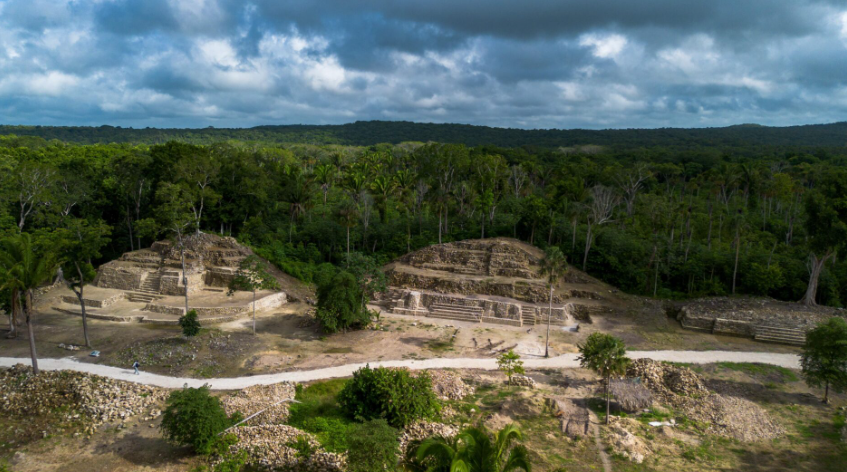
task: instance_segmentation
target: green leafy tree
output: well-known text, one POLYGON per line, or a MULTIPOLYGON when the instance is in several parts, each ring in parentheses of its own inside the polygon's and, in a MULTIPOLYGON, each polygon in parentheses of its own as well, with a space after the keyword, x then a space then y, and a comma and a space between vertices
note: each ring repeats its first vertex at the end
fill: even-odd
POLYGON ((171 392, 167 400, 162 415, 162 421, 160 427, 166 439, 178 445, 192 447, 194 451, 200 454, 210 454, 220 434, 233 423, 227 415, 218 398, 211 395, 208 385, 198 388, 187 388, 171 392))
POLYGON ((319 286, 317 292, 317 304, 316 317, 323 331, 328 333, 343 332, 352 329, 360 329, 366 326, 370 321, 370 313, 362 306, 362 301, 365 296, 359 283, 354 275, 346 271, 339 271, 330 279, 329 283, 319 286))
POLYGON ((545 358, 549 356, 549 335, 552 316, 552 308, 554 289, 559 280, 567 270, 567 258, 558 247, 552 246, 547 249, 544 258, 541 263, 541 273, 547 277, 550 290, 545 347, 545 358))
POLYGON ((189 312, 189 287, 187 269, 185 261, 185 256, 187 237, 196 222, 192 208, 194 202, 190 194, 181 186, 165 182, 158 190, 156 196, 160 203, 157 212, 161 221, 161 227, 170 233, 179 251, 181 263, 185 305, 185 312, 189 312))
POLYGON ((193 309, 188 312, 179 318, 178 322, 183 331, 183 335, 187 337, 192 337, 197 335, 200 331, 201 327, 196 310, 193 309))
POLYGON ((508 425, 499 431, 493 439, 485 429, 480 427, 468 427, 461 431, 455 439, 436 437, 424 440, 417 448, 414 466, 420 463, 428 467, 424 470, 436 472, 507 472, 518 471, 531 472, 532 468, 528 450, 522 445, 516 443, 524 439, 521 432, 515 425, 508 425))
POLYGON ((374 419, 356 427, 348 439, 348 472, 357 472, 390 471, 395 469, 399 452, 398 431, 389 425, 385 419, 374 419))
POLYGON ((76 296, 80 304, 83 329, 84 346, 91 347, 88 328, 84 291, 85 285, 90 283, 96 278, 96 271, 91 262, 101 257, 100 250, 109 243, 111 228, 103 222, 90 223, 85 220, 75 219, 68 221, 66 227, 57 230, 55 234, 63 271, 63 276, 66 282, 76 296))
POLYGON ((6 277, 12 279, 9 283, 18 289, 20 293, 24 294, 24 311, 28 334, 33 370, 35 374, 39 373, 34 333, 35 312, 33 292, 38 287, 52 280, 58 267, 58 261, 54 253, 48 250, 39 250, 35 247, 31 235, 27 233, 22 233, 17 235, 10 236, 0 242, 0 268, 6 273, 6 277))
POLYGON ((610 383, 612 376, 621 375, 625 373, 630 360, 626 355, 626 347, 622 340, 611 335, 597 332, 590 335, 584 344, 578 346, 580 354, 578 358, 582 367, 592 370, 604 379, 604 397, 606 401, 606 425, 609 421, 611 393, 610 392, 610 383))
POLYGON ((238 290, 252 292, 253 301, 252 318, 252 326, 253 334, 256 335, 256 292, 259 290, 279 290, 280 286, 276 278, 269 272, 267 267, 263 261, 255 255, 250 255, 241 262, 235 277, 230 281, 228 289, 228 295, 231 296, 238 290))
POLYGON ((425 371, 413 377, 407 369, 392 369, 381 367, 373 369, 367 366, 356 371, 352 378, 338 395, 338 403, 347 416, 358 420, 385 419, 391 426, 401 428, 418 420, 430 417, 438 411, 438 401, 432 389, 431 377, 425 371))
POLYGON ((801 363, 802 373, 808 385, 814 387, 825 386, 824 402, 829 403, 829 393, 831 388, 838 393, 847 389, 847 322, 841 317, 832 317, 807 333, 806 340, 801 357, 801 363))
POLYGON ((510 350, 501 354, 497 360, 498 368, 506 374, 508 378, 508 382, 511 386, 513 374, 524 374, 525 370, 519 354, 515 353, 511 348, 510 350))

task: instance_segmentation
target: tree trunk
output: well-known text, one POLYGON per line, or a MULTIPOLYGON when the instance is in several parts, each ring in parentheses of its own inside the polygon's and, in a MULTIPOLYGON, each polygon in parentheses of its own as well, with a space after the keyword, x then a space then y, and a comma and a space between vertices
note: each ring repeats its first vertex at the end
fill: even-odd
POLYGON ((810 257, 812 265, 808 287, 806 292, 803 298, 800 302, 808 306, 813 306, 817 305, 816 298, 816 294, 818 286, 819 277, 826 262, 834 254, 828 251, 824 256, 825 257, 819 259, 816 254, 812 253, 810 257))
POLYGON ((253 335, 257 334, 256 333, 256 304, 255 306, 256 300, 256 292, 254 288, 253 293, 252 312, 252 325, 253 335))
POLYGON ((592 226, 589 222, 586 238, 586 244, 584 254, 583 265, 582 270, 586 272, 588 255, 591 247, 592 231, 592 226))
POLYGON ((577 227, 577 218, 574 218, 573 221, 572 240, 572 252, 575 248, 576 235, 577 227))
POLYGON ((347 267, 349 267, 350 253, 350 227, 348 224, 347 229, 347 264, 346 262, 347 267))
POLYGON ((736 291, 736 285, 738 264, 740 251, 740 233, 737 229, 736 240, 736 250, 734 268, 733 274, 732 289, 732 294, 735 295, 736 291))
POLYGON ((822 403, 829 404, 829 381, 826 382, 825 391, 825 395, 823 401, 824 402, 822 403))
POLYGON ((610 377, 606 377, 605 387, 606 409, 606 413, 605 424, 609 425, 610 419, 610 377))
POLYGON ((80 303, 85 347, 91 347, 88 331, 86 310, 84 298, 84 279, 83 274, 80 267, 78 263, 74 263, 77 270, 80 282, 79 291, 73 289, 80 303))
POLYGON ((26 322, 28 333, 31 357, 32 364, 34 375, 39 373, 34 333, 33 329, 34 327, 33 300, 32 289, 26 291, 25 297, 26 299, 26 305, 25 309, 26 313, 26 322))
POLYGON ((443 212, 439 211, 439 215, 438 232, 438 241, 440 245, 442 242, 442 213, 443 212))
POLYGON ((180 241, 180 247, 181 265, 183 273, 184 294, 185 304, 185 314, 187 315, 189 311, 189 299, 188 280, 186 271, 185 258, 185 254, 184 245, 180 241))
POLYGON ((545 352, 545 358, 549 358, 549 337, 550 329, 552 314, 552 306, 554 289, 552 281, 550 284, 550 290, 548 318, 546 333, 545 352))
POLYGON ((18 319, 19 291, 16 289, 12 289, 12 295, 11 306, 9 316, 10 327, 10 331, 7 337, 9 339, 17 338, 18 333, 17 328, 18 319))

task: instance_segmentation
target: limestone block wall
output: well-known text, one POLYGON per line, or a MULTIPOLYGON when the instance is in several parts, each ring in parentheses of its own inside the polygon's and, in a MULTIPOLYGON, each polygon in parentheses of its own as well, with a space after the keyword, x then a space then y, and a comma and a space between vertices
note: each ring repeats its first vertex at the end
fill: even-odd
POLYGON ((205 285, 211 287, 220 287, 224 288, 228 287, 230 282, 235 278, 237 269, 225 267, 213 267, 205 272, 204 281, 205 285))
MULTIPOLYGON (((83 298, 86 307, 97 308, 104 308, 112 305, 126 298, 125 293, 121 292, 104 299, 99 299, 83 298)), ((65 303, 79 306, 80 304, 79 299, 74 295, 64 295, 61 300, 65 303)))
MULTIPOLYGON (((160 293, 164 295, 180 296, 185 294, 185 288, 182 284, 182 275, 180 271, 167 271, 162 275, 160 286, 160 293)), ((202 290, 204 285, 204 273, 188 273, 188 292, 189 294, 198 292, 202 290)))
POLYGON ((98 287, 131 291, 139 288, 141 284, 143 272, 135 270, 129 270, 125 268, 104 266, 98 272, 94 285, 98 287))
MULTIPOLYGON (((445 279, 407 272, 400 270, 391 270, 387 275, 389 285, 410 289, 426 290, 443 293, 472 294, 482 294, 506 297, 536 303, 546 302, 549 298, 549 293, 543 283, 519 283, 497 282, 493 279, 445 279)), ((563 294, 554 294, 554 303, 561 303, 568 297, 563 294)))
MULTIPOLYGON (((256 301, 256 310, 277 308, 287 302, 287 296, 285 292, 277 292, 270 295, 264 297, 256 301)), ((252 308, 252 302, 249 308, 253 309, 252 308)))
POLYGON ((714 324, 712 330, 713 333, 720 334, 747 337, 755 337, 755 327, 750 323, 745 321, 731 320, 718 318, 714 320, 714 324))

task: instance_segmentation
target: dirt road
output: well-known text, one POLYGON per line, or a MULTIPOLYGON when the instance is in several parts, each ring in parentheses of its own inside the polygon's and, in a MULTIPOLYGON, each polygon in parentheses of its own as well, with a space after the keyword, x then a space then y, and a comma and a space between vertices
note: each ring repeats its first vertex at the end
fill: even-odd
MULTIPOLYGON (((39 367, 44 370, 72 370, 94 374, 121 380, 167 388, 198 387, 207 384, 214 390, 231 390, 242 389, 253 385, 278 383, 283 381, 302 382, 350 376, 366 364, 354 364, 311 370, 231 378, 202 379, 171 377, 143 372, 136 376, 130 368, 125 369, 102 365, 81 363, 69 358, 61 359, 39 359, 39 367)), ((647 358, 663 361, 703 364, 719 362, 736 362, 761 363, 796 369, 800 367, 799 355, 790 354, 755 352, 702 351, 629 351, 629 356, 634 359, 647 358)), ((466 368, 492 370, 497 368, 496 359, 462 358, 436 358, 421 360, 404 360, 371 362, 370 366, 405 367, 415 370, 442 368, 466 368)), ((575 368, 580 366, 576 354, 567 354, 547 359, 525 359, 525 368, 575 368)), ((9 367, 19 363, 30 364, 29 358, 18 358, 0 357, 0 367, 9 367)))

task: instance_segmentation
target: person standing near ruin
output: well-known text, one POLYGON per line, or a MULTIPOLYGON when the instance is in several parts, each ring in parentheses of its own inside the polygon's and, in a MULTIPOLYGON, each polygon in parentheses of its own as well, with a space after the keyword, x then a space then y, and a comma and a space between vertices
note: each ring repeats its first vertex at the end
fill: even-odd
POLYGON ((139 371, 140 364, 136 359, 132 365, 132 366, 134 369, 135 376, 140 374, 139 371))

